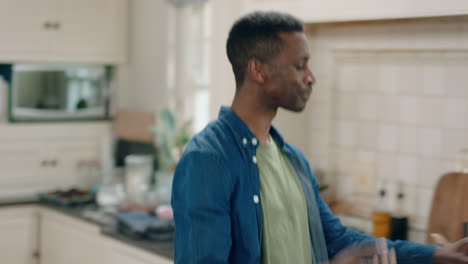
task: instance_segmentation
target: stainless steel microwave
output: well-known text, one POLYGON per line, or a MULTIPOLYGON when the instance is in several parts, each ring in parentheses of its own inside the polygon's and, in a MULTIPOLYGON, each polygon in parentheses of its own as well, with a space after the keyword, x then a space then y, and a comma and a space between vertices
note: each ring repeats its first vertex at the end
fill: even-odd
POLYGON ((112 67, 103 65, 38 64, 13 64, 11 73, 12 75, 9 96, 9 118, 11 122, 26 121, 61 121, 84 120, 104 120, 109 119, 110 98, 110 94, 112 79, 112 67))

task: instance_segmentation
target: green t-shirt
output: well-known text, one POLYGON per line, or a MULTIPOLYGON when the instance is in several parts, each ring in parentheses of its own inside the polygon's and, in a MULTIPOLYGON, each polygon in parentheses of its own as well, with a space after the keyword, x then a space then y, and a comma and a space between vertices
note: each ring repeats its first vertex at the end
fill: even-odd
POLYGON ((257 150, 257 163, 259 167, 260 175, 260 193, 262 202, 263 216, 263 222, 261 264, 282 264, 286 263, 303 264, 312 264, 312 252, 309 232, 308 217, 305 198, 301 186, 293 168, 288 159, 276 143, 270 138, 271 145, 260 145, 257 150))

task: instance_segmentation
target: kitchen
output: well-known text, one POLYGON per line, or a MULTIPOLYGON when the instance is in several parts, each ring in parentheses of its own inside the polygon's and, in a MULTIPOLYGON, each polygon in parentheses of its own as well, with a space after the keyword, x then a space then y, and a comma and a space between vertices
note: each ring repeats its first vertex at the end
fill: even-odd
MULTIPOLYGON (((286 138, 304 151, 314 170, 323 172, 323 184, 330 187, 322 193, 327 201, 349 201, 358 208, 341 213, 343 222, 355 228, 372 234, 372 212, 377 200, 378 189, 386 188, 386 206, 392 211, 399 209, 409 218, 409 240, 425 243, 433 195, 441 174, 460 168, 460 151, 468 147, 468 93, 467 87, 468 7, 464 1, 415 1, 411 4, 400 1, 378 4, 364 0, 349 6, 333 1, 321 2, 300 0, 292 1, 197 1, 193 4, 179 5, 182 1, 117 0, 99 1, 10 1, 3 0, 0 12, 1 23, 0 60, 2 64, 33 63, 101 64, 113 66, 115 86, 110 112, 128 109, 150 112, 157 116, 166 106, 173 110, 179 120, 193 119, 194 131, 199 131, 207 121, 215 118, 220 105, 229 105, 236 86, 224 50, 227 33, 232 21, 245 12, 256 9, 276 9, 290 12, 305 20, 312 53, 311 66, 318 80, 307 109, 299 115, 281 111, 275 123, 286 138), (399 192, 404 193, 401 209, 395 195, 399 192)), ((8 110, 3 109, 0 126, 0 195, 5 204, 18 204, 41 192, 89 185, 87 181, 100 183, 100 172, 94 172, 96 164, 105 164, 108 138, 116 134, 114 121, 106 120, 71 122, 8 122, 8 110)), ((47 258, 47 235, 43 229, 47 222, 35 219, 50 219, 86 230, 90 237, 74 247, 90 253, 90 264, 108 260, 107 256, 118 263, 169 263, 170 256, 147 251, 133 244, 119 244, 118 240, 100 235, 101 230, 94 225, 36 204, 24 207, 3 207, 5 238, 18 237, 17 244, 7 239, 1 244, 11 246, 9 263, 63 263, 58 256, 47 258), (105 250, 122 253, 103 254, 105 250), (28 252, 21 256, 13 252, 28 252)), ((72 250, 62 250, 76 255, 66 256, 66 262, 83 257, 72 250)), ((1 108, 5 109, 8 99, 2 95, 1 108)), ((65 236, 59 239, 58 245, 67 245, 65 236)))

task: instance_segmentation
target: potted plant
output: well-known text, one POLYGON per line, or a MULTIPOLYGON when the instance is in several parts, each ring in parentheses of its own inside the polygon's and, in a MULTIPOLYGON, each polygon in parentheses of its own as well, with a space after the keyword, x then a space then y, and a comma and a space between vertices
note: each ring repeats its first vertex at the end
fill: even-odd
POLYGON ((182 155, 185 147, 192 137, 191 126, 192 122, 191 119, 180 124, 171 110, 165 108, 160 112, 160 116, 157 126, 152 127, 152 131, 155 135, 155 144, 157 148, 157 153, 158 167, 155 175, 156 191, 159 197, 163 202, 168 203, 170 200, 172 185, 172 179, 177 163, 182 155))

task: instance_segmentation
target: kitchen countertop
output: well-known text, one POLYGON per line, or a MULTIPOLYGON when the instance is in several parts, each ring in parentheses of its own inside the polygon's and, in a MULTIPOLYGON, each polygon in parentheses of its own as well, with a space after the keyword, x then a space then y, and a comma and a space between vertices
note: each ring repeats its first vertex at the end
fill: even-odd
POLYGON ((173 241, 152 241, 140 239, 136 239, 121 233, 117 229, 116 221, 114 217, 108 216, 99 217, 99 208, 94 205, 81 206, 69 208, 70 207, 65 207, 57 206, 39 201, 37 198, 26 198, 20 199, 0 200, 0 207, 4 206, 27 205, 40 205, 79 219, 100 226, 101 232, 104 235, 117 240, 134 247, 139 248, 154 254, 165 257, 169 259, 174 259, 173 241))

